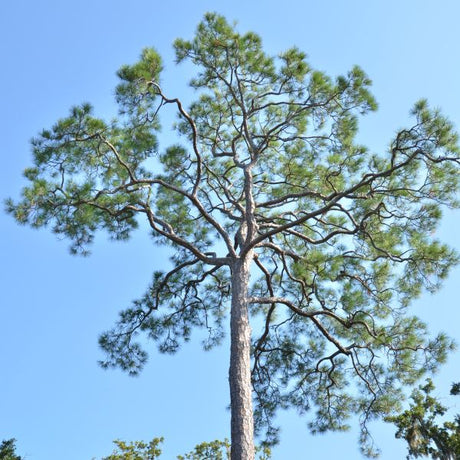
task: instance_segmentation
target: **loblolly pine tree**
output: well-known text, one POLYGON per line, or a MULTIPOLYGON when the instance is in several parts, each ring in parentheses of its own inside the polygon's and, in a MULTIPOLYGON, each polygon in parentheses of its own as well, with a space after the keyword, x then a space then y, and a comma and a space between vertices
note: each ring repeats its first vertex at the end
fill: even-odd
POLYGON ((71 238, 71 252, 85 253, 96 231, 103 228, 114 238, 124 240, 144 219, 157 243, 170 246, 172 270, 155 272, 145 295, 122 313, 114 329, 102 335, 99 343, 108 355, 102 366, 117 366, 136 375, 148 358, 140 340, 143 336, 158 343, 161 352, 175 352, 195 327, 209 331, 206 349, 221 343, 229 311, 231 353, 229 370, 232 460, 254 459, 253 433, 265 431, 267 442, 277 442, 277 429, 272 423, 276 409, 291 407, 313 414, 309 425, 314 432, 346 428, 347 416, 356 413, 361 417, 363 452, 372 454, 367 435, 367 421, 389 413, 400 401, 401 390, 444 361, 452 342, 442 334, 430 340, 425 323, 407 313, 407 306, 425 289, 434 292, 457 259, 455 252, 432 237, 444 206, 455 207, 460 159, 457 136, 448 120, 422 100, 413 109, 414 125, 398 132, 386 151, 376 155, 355 141, 360 116, 376 109, 367 75, 358 67, 334 79, 310 67, 303 52, 293 47, 275 58, 265 53, 259 37, 253 33, 240 34, 221 16, 207 13, 191 41, 178 39, 174 45, 178 64, 187 61, 198 69, 190 84, 199 95, 189 108, 165 93, 160 85, 161 59, 155 50, 145 48, 138 63, 121 67, 115 96, 119 107, 119 119, 110 122, 94 117, 88 103, 74 108, 69 115, 33 140, 34 166, 24 172, 30 183, 19 202, 7 201, 7 209, 21 223, 39 227, 50 225, 53 231, 71 238), (177 110, 179 141, 165 149, 158 146, 159 114, 168 106, 177 110))

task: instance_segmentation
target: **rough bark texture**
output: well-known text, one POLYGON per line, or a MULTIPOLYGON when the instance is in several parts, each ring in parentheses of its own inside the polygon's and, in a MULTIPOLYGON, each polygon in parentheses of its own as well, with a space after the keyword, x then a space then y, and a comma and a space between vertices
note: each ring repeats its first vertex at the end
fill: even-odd
POLYGON ((231 404, 231 437, 232 441, 231 460, 254 460, 253 418, 250 349, 251 343, 251 330, 249 321, 247 297, 250 265, 252 258, 250 254, 242 259, 237 259, 232 268, 232 293, 231 316, 231 351, 229 377, 231 404))

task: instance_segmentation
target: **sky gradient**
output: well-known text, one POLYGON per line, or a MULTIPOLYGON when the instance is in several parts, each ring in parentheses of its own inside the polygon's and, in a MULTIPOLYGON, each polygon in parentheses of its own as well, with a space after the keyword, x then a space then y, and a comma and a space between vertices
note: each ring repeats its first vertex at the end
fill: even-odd
MULTIPOLYGON (((31 163, 29 138, 67 114, 70 106, 86 101, 93 103, 96 115, 110 119, 116 112, 112 94, 116 83, 115 71, 123 64, 135 62, 143 46, 154 46, 164 58, 163 89, 167 95, 189 101, 193 95, 187 85, 190 69, 174 65, 171 43, 176 37, 191 38, 205 11, 216 11, 237 22, 240 32, 252 30, 261 35, 266 50, 274 55, 295 44, 308 53, 310 65, 333 76, 346 72, 356 63, 373 79, 373 91, 380 109, 362 120, 359 139, 375 151, 383 151, 397 130, 409 123, 408 112, 419 98, 427 98, 432 106, 439 107, 460 129, 460 55, 458 34, 459 0, 349 1, 254 1, 156 1, 82 0, 78 2, 9 0, 0 5, 0 118, 1 149, 0 198, 17 197, 25 182, 21 174, 31 163)), ((154 270, 168 265, 166 251, 155 247, 142 227, 128 243, 112 243, 102 233, 96 240, 89 258, 72 257, 68 251, 68 244, 46 230, 36 231, 18 225, 4 212, 0 213, 0 439, 17 438, 18 453, 30 460, 88 460, 110 454, 113 439, 142 440, 165 436, 164 459, 169 460, 188 451, 199 442, 228 436, 228 344, 211 352, 202 352, 197 339, 174 356, 159 355, 152 346, 150 363, 139 377, 133 379, 119 371, 103 371, 96 362, 103 357, 97 346, 98 334, 111 327, 119 311, 143 293, 154 270)), ((274 450, 273 460, 359 459, 356 428, 347 434, 328 434, 315 438, 308 433, 305 420, 292 413, 280 415, 282 444, 274 450)), ((458 290, 460 271, 457 267, 436 296, 425 295, 414 303, 413 310, 429 323, 433 334, 442 330, 460 341, 460 318, 458 290)), ((394 439, 393 427, 376 423, 373 434, 385 460, 405 458, 405 444, 394 439)), ((447 395, 452 381, 459 380, 460 357, 457 351, 434 379, 440 395, 447 395)), ((438 237, 459 249, 460 213, 451 212, 446 215, 438 237)), ((168 134, 166 125, 161 138, 167 143, 168 134)))

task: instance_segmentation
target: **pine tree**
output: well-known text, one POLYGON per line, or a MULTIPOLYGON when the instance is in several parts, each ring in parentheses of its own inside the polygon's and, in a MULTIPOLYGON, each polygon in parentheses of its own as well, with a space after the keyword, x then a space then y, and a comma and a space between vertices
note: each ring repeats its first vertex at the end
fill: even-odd
POLYGON ((164 92, 160 84, 161 58, 155 50, 145 48, 138 63, 121 67, 115 96, 120 109, 118 119, 108 122, 94 116, 89 103, 72 108, 71 113, 33 140, 34 166, 24 172, 30 183, 19 202, 7 201, 7 209, 19 222, 37 227, 50 226, 55 233, 70 237, 72 252, 86 254, 96 232, 104 228, 112 238, 124 241, 143 220, 149 227, 156 243, 170 246, 172 269, 154 273, 146 294, 121 313, 115 328, 101 336, 100 344, 107 354, 103 367, 117 366, 135 375, 147 361, 142 336, 157 342, 161 352, 174 353, 197 327, 208 332, 205 349, 221 343, 229 313, 231 349, 230 370, 232 460, 254 460, 253 426, 270 444, 277 441, 278 430, 272 423, 276 409, 292 407, 313 414, 310 425, 313 432, 346 428, 346 419, 355 412, 361 416, 363 450, 371 455, 366 422, 390 412, 401 399, 401 389, 442 363, 453 343, 442 334, 430 340, 425 323, 407 313, 407 306, 425 290, 435 291, 458 259, 455 252, 434 238, 443 206, 456 207, 460 161, 458 139, 451 123, 423 100, 412 108, 413 126, 398 131, 385 152, 373 153, 356 141, 359 117, 378 107, 370 91, 370 80, 358 66, 334 79, 310 66, 303 51, 293 47, 275 58, 264 51, 260 37, 253 33, 241 34, 220 15, 207 14, 190 41, 179 39, 174 44, 178 64, 186 61, 198 69, 190 83, 198 98, 188 107, 164 92), (166 148, 158 144, 159 116, 168 107, 177 111, 176 139, 166 148))

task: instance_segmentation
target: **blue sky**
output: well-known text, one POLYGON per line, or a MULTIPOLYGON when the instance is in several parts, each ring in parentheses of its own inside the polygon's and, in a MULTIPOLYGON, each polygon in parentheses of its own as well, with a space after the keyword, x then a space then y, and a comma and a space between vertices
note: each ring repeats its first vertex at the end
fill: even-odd
MULTIPOLYGON (((362 121, 361 140, 375 150, 384 149, 396 130, 408 123, 408 112, 415 101, 424 96, 460 126, 460 55, 458 34, 459 0, 351 1, 241 1, 225 2, 206 0, 157 2, 153 0, 82 0, 78 2, 5 0, 0 7, 0 125, 1 141, 0 198, 17 197, 24 182, 20 174, 31 162, 29 138, 67 113, 70 106, 87 100, 95 106, 96 114, 109 118, 114 115, 113 90, 116 83, 115 72, 122 64, 134 62, 144 46, 154 46, 163 55, 166 67, 163 84, 166 93, 189 101, 187 68, 174 66, 170 43, 177 37, 189 38, 206 11, 216 11, 238 21, 240 31, 253 30, 262 36, 266 49, 275 54, 295 44, 308 53, 311 65, 334 75, 345 72, 355 64, 361 65, 371 78, 380 110, 362 121)), ((164 251, 153 246, 148 237, 140 231, 127 243, 110 243, 102 233, 96 240, 90 258, 71 257, 66 244, 45 230, 37 231, 17 226, 10 217, 0 213, 0 439, 17 437, 18 451, 29 460, 88 460, 110 454, 113 438, 131 440, 165 436, 164 458, 168 460, 191 449, 198 442, 227 436, 229 422, 227 377, 228 347, 205 353, 193 342, 175 356, 160 356, 152 350, 150 363, 139 378, 131 378, 118 371, 102 371, 96 364, 102 356, 97 346, 97 335, 111 326, 119 311, 144 292, 152 272, 168 263, 164 251)), ((291 413, 279 417, 283 427, 281 444, 274 452, 274 460, 333 459, 358 459, 357 431, 313 437, 307 431, 304 420, 291 413)), ((458 293, 460 270, 456 269, 437 296, 424 296, 415 303, 414 310, 429 322, 434 333, 442 329, 460 341, 458 326, 460 320, 458 293)), ((392 427, 377 423, 373 432, 385 460, 405 457, 404 443, 394 440, 392 427)), ((435 379, 440 394, 447 395, 451 381, 459 380, 460 357, 456 352, 435 379)), ((448 212, 438 236, 460 249, 458 234, 460 215, 448 212)))

